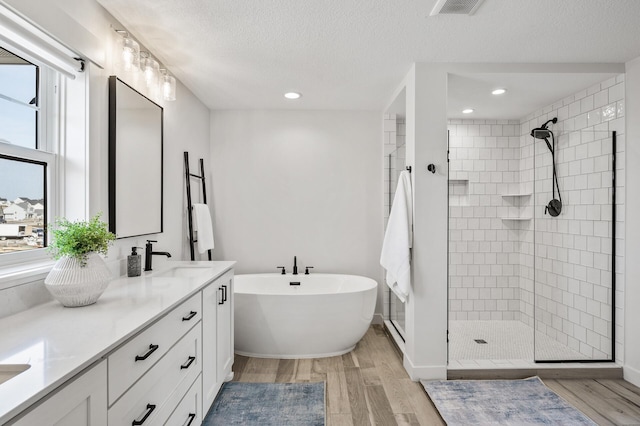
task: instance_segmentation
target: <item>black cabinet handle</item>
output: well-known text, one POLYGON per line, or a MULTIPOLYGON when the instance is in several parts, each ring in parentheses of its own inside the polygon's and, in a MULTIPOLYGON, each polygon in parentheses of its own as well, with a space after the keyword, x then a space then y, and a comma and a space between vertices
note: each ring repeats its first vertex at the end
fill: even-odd
POLYGON ((188 369, 195 360, 197 358, 193 356, 189 356, 188 359, 188 361, 184 364, 180 366, 180 369, 188 369))
POLYGON ((149 349, 144 355, 140 356, 141 355, 136 355, 135 360, 136 362, 146 360, 152 353, 156 351, 159 347, 158 345, 150 344, 149 349))
POLYGON ((182 318, 182 321, 188 321, 190 320, 197 315, 197 312, 195 311, 190 311, 190 313, 186 316, 182 318))
POLYGON ((143 417, 139 420, 135 420, 132 422, 132 426, 138 426, 143 424, 155 409, 156 405, 151 404, 147 404, 146 408, 146 412, 143 417))
POLYGON ((221 286, 217 289, 220 291, 221 295, 220 296, 220 301, 217 303, 220 305, 224 304, 224 291, 221 286))
POLYGON ((221 286, 223 289, 223 302, 226 302, 227 300, 227 285, 223 285, 221 286))
POLYGON ((188 424, 187 422, 186 426, 190 426, 195 418, 196 416, 196 414, 194 413, 190 413, 188 416, 188 424))

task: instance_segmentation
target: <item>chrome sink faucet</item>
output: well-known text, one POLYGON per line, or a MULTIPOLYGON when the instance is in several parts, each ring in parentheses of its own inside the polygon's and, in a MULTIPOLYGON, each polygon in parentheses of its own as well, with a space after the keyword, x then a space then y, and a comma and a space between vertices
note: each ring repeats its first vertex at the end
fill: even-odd
POLYGON ((168 252, 154 252, 153 250, 152 243, 158 242, 155 240, 147 240, 145 247, 145 266, 144 271, 152 271, 152 255, 163 255, 167 257, 167 258, 171 258, 171 254, 168 252))

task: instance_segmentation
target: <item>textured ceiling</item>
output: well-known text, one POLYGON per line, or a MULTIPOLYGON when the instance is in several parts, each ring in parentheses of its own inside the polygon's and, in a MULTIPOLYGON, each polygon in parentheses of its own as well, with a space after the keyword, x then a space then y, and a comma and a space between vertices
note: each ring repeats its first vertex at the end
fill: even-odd
POLYGON ((444 15, 429 17, 436 0, 97 0, 121 22, 211 109, 248 109, 278 108, 383 110, 413 62, 564 63, 622 63, 640 56, 640 0, 485 0, 474 16, 444 15), (302 92, 304 98, 294 102, 285 100, 282 95, 290 90, 302 92))

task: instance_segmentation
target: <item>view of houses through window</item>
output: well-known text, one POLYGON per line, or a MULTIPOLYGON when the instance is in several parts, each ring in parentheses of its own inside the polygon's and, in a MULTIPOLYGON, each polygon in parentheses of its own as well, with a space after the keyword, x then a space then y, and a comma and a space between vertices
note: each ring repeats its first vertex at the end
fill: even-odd
POLYGON ((47 218, 46 189, 46 171, 47 163, 35 160, 31 152, 39 150, 39 116, 40 110, 38 97, 39 87, 39 68, 23 59, 0 47, 0 254, 41 248, 46 245, 45 226, 47 218))

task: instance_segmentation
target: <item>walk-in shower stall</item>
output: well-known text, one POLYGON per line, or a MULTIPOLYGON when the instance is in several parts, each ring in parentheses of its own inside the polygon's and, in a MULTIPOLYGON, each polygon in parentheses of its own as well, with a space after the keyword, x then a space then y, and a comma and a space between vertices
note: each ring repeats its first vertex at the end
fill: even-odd
POLYGON ((519 120, 449 119, 449 368, 524 366, 530 362, 611 361, 616 359, 616 333, 623 326, 616 321, 616 268, 617 248, 622 246, 620 238, 616 239, 616 226, 623 226, 625 220, 620 208, 624 201, 615 188, 624 185, 624 166, 618 157, 624 154, 624 77, 616 76, 566 97, 519 120))

